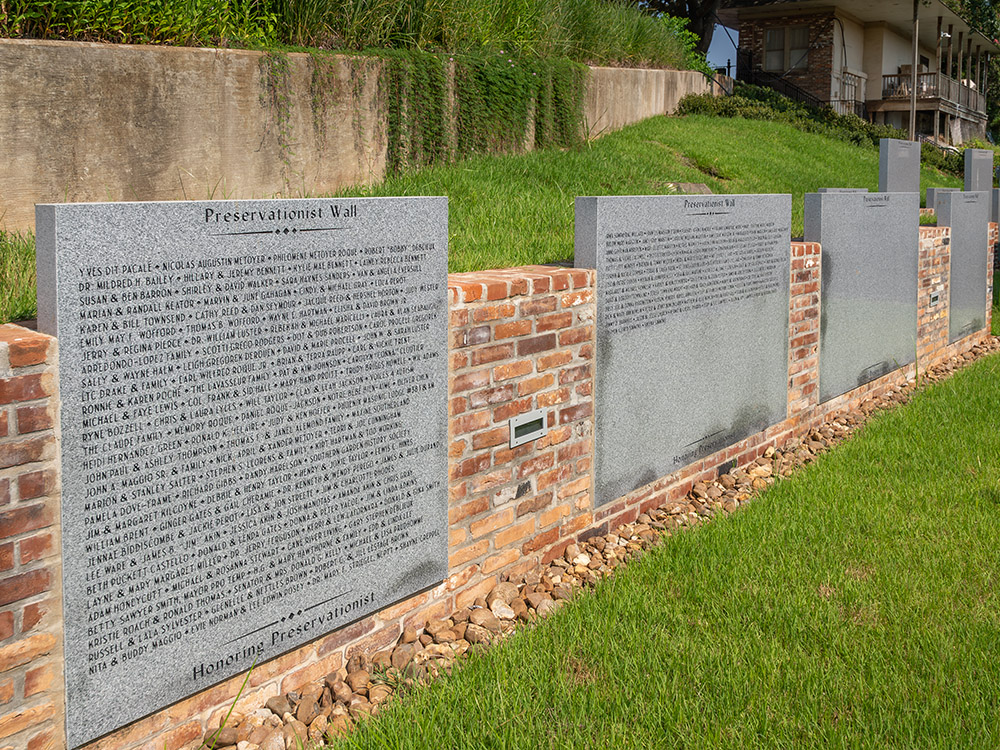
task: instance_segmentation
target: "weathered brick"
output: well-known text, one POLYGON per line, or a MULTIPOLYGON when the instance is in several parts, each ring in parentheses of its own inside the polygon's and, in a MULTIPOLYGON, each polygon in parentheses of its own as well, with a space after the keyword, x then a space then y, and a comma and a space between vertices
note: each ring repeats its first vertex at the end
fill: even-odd
POLYGON ((18 433, 25 434, 50 429, 53 427, 53 420, 48 405, 28 405, 17 408, 17 417, 18 433))
POLYGON ((7 437, 9 434, 9 425, 8 412, 5 410, 0 410, 0 438, 7 437))
POLYGON ((556 526, 551 529, 544 531, 533 538, 522 546, 522 553, 527 554, 536 551, 556 542, 560 538, 561 531, 559 526, 556 526))
POLYGON ((501 532, 494 537, 494 549, 500 550, 510 545, 523 539, 532 533, 535 527, 535 522, 534 518, 530 518, 525 521, 501 532))
POLYGON ((53 549, 53 541, 51 533, 42 533, 19 541, 20 560, 21 564, 25 565, 43 558, 52 553, 53 549))
POLYGON ((556 334, 550 333, 528 339, 521 340, 517 342, 517 351, 519 356, 526 356, 535 354, 556 348, 557 342, 556 334))
POLYGON ((13 635, 14 629, 14 617, 13 612, 8 611, 4 612, 0 612, 0 641, 8 639, 13 635))
POLYGON ((448 547, 455 547, 464 544, 469 537, 469 534, 467 530, 463 528, 452 528, 449 530, 448 541, 448 547))
POLYGON ((508 343, 479 348, 472 351, 470 358, 472 366, 477 366, 511 358, 514 354, 514 343, 508 343))
POLYGON ((512 471, 508 468, 503 468, 473 477, 473 492, 479 493, 502 485, 510 481, 512 476, 512 471))
MULTIPOLYGON (((284 693, 298 689, 305 685, 314 682, 335 671, 343 665, 343 656, 339 653, 330 653, 314 662, 286 675, 281 681, 280 691, 284 693)), ((385 637, 388 641, 381 641, 379 648, 394 642, 398 636, 398 625, 392 625, 376 633, 387 631, 385 637), (395 635, 388 635, 395 629, 395 635)))
POLYGON ((553 469, 547 472, 540 474, 536 479, 536 487, 538 491, 544 490, 567 479, 572 473, 572 467, 565 464, 559 464, 553 469))
POLYGON ((475 434, 473 437, 473 449, 478 450, 504 444, 509 441, 509 435, 510 431, 508 427, 498 427, 487 431, 475 434))
POLYGON ((558 493, 558 498, 563 499, 584 491, 589 490, 590 486, 590 478, 588 474, 559 488, 558 493))
POLYGON ((503 422, 514 416, 528 412, 532 409, 531 397, 508 402, 497 407, 493 410, 493 423, 503 422))
POLYGON ((489 370, 481 370, 462 374, 454 377, 451 382, 451 389, 452 393, 456 393, 479 388, 489 385, 490 381, 490 374, 489 370))
POLYGON ((556 296, 550 296, 523 301, 520 305, 521 315, 527 317, 535 317, 546 313, 550 313, 556 310, 558 302, 556 296))
POLYGON ((54 488, 56 475, 54 471, 50 470, 43 470, 30 472, 23 474, 18 477, 18 489, 20 501, 23 501, 45 496, 51 493, 54 488))
POLYGON ((594 336, 594 330, 592 326, 584 326, 562 331, 559 335, 559 346, 571 346, 588 341, 592 340, 594 336))
POLYGON ((13 569, 15 560, 14 551, 14 542, 10 542, 5 544, 0 545, 0 571, 7 571, 13 569))
POLYGON ((523 319, 519 320, 495 325, 494 338, 498 340, 532 334, 532 321, 523 319))
POLYGON ((572 383, 591 377, 591 366, 588 364, 562 370, 559 374, 559 381, 561 385, 572 383))
POLYGON ((41 656, 49 653, 57 645, 57 637, 50 633, 41 633, 29 636, 0 647, 0 672, 4 672, 27 663, 41 656))
POLYGON ((533 371, 534 365, 530 360, 523 360, 498 366, 493 369, 493 377, 495 381, 502 381, 522 376, 533 371))
POLYGON ((555 451, 551 451, 535 457, 519 465, 517 471, 517 478, 522 479, 550 468, 555 464, 555 451))
POLYGON ((572 507, 568 504, 562 504, 549 509, 540 514, 538 522, 539 527, 543 528, 559 521, 564 517, 572 514, 572 507))
POLYGON ((516 548, 512 548, 486 558, 482 566, 482 570, 484 574, 489 574, 497 572, 518 561, 521 557, 521 552, 516 548))
POLYGON ((11 367, 18 368, 42 364, 46 361, 51 338, 43 334, 10 324, 0 325, 0 343, 7 343, 9 348, 8 354, 11 367))
POLYGON ((550 492, 537 495, 520 503, 517 507, 517 515, 518 517, 541 510, 549 506, 553 500, 553 493, 550 492))
POLYGON ((473 311, 473 320, 478 323, 491 321, 510 317, 515 314, 515 305, 508 303, 482 306, 473 311))
POLYGON ((0 683, 0 704, 6 704, 10 702, 14 695, 14 679, 6 679, 0 683))
POLYGON ((0 607, 38 594, 48 590, 51 584, 51 575, 48 570, 40 569, 12 576, 0 582, 0 607))
POLYGON ((564 365, 573 360, 573 352, 569 350, 564 350, 541 356, 537 361, 537 368, 539 372, 564 365))
POLYGON ((540 317, 536 320, 536 330, 540 333, 548 331, 552 331, 569 327, 573 321, 573 313, 568 311, 540 317))
POLYGON ((593 404, 589 402, 574 406, 562 408, 559 413, 559 424, 565 424, 589 417, 593 412, 593 404))
POLYGON ((476 498, 460 506, 454 506, 449 509, 449 523, 452 525, 457 524, 465 519, 479 514, 486 511, 489 507, 489 500, 486 498, 476 498))
POLYGON ((485 554, 489 548, 489 539, 484 539, 469 545, 452 551, 449 555, 449 568, 461 566, 485 554))
POLYGON ((53 718, 55 714, 55 706, 51 703, 46 703, 42 705, 15 711, 0 718, 0 738, 9 737, 53 718))
POLYGON ((561 300, 562 307, 573 307, 591 302, 593 299, 593 291, 590 289, 583 289, 585 290, 576 291, 562 295, 561 300))
POLYGON ((51 374, 45 373, 36 373, 0 379, 0 404, 7 404, 15 402, 25 402, 44 398, 52 394, 52 388, 53 380, 51 374))
POLYGON ((544 408, 558 405, 564 403, 570 399, 571 393, 568 388, 560 388, 555 390, 538 394, 536 400, 539 408, 544 408))
POLYGON ((24 607, 22 613, 22 632, 28 632, 41 622, 50 611, 53 605, 50 601, 30 603, 24 607))
POLYGON ((479 537, 511 524, 514 520, 514 512, 513 508, 508 508, 484 518, 470 523, 470 531, 473 537, 479 537))
POLYGON ((55 673, 51 664, 47 664, 36 668, 28 670, 25 675, 24 690, 24 695, 26 698, 47 691, 52 687, 55 677, 55 673))
POLYGON ((391 644, 394 644, 400 635, 400 629, 397 624, 388 625, 355 643, 348 647, 345 654, 348 660, 356 653, 366 653, 371 654, 391 644))
POLYGON ((555 378, 554 373, 546 373, 535 377, 523 379, 517 385, 518 395, 523 397, 549 387, 553 385, 555 378))
POLYGON ((511 400, 515 394, 515 388, 513 384, 507 384, 474 392, 469 395, 469 402, 472 407, 477 408, 496 404, 511 400))
POLYGON ((0 538, 9 538, 27 532, 50 526, 53 522, 53 511, 47 503, 36 503, 26 506, 13 508, 0 513, 0 538))
POLYGON ((50 435, 34 437, 24 440, 0 444, 0 469, 23 465, 42 460, 50 456, 54 445, 54 438, 50 435))
POLYGON ((485 470, 490 466, 490 457, 487 453, 479 456, 474 456, 451 466, 450 474, 452 479, 458 479, 468 477, 485 470))

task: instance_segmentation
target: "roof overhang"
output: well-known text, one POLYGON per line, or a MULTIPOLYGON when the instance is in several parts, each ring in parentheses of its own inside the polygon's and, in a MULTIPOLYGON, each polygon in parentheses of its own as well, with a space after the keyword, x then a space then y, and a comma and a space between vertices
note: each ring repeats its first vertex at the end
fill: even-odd
MULTIPOLYGON (((823 12, 838 11, 844 13, 865 24, 883 22, 907 39, 912 36, 913 0, 797 0, 723 0, 724 7, 718 11, 719 20, 728 27, 738 29, 739 20, 773 15, 775 11, 787 12, 823 12)), ((974 28, 965 20, 938 0, 922 0, 918 5, 920 22, 919 39, 921 45, 930 48, 935 48, 938 42, 937 19, 941 17, 943 32, 952 26, 952 40, 956 45, 958 33, 963 32, 963 46, 971 35, 973 52, 977 47, 983 52, 1000 55, 1000 44, 974 28)))

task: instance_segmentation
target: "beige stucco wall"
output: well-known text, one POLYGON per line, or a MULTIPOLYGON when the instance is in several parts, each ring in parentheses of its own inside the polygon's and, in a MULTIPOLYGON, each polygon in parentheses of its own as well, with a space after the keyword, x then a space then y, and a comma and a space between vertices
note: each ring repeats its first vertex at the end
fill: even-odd
MULTIPOLYGON (((385 117, 378 100, 379 63, 376 59, 288 54, 287 74, 281 73, 281 64, 261 52, 0 39, 0 228, 33 230, 35 204, 53 202, 320 196, 346 186, 379 180, 384 174, 386 154, 385 117)), ((586 98, 586 122, 592 137, 653 115, 671 112, 683 94, 709 90, 703 75, 695 72, 596 68, 586 98)))

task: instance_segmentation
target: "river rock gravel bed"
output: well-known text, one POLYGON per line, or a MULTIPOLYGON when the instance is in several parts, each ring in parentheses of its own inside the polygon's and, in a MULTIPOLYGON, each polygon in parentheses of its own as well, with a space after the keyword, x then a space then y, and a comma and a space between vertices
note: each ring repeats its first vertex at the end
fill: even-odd
MULTIPOLYGON (((428 620, 421 629, 406 628, 392 649, 352 656, 346 666, 299 690, 270 698, 264 706, 246 714, 232 713, 222 728, 212 726, 202 740, 187 744, 181 750, 200 750, 204 748, 246 750, 294 750, 319 746, 350 731, 353 724, 379 711, 380 707, 413 685, 424 683, 448 672, 469 650, 485 648, 501 641, 516 629, 550 615, 579 593, 678 530, 705 522, 717 514, 733 512, 780 479, 790 475, 862 427, 874 413, 906 403, 917 387, 912 381, 837 414, 804 437, 789 440, 779 447, 769 447, 759 459, 718 476, 715 481, 696 483, 684 499, 670 502, 639 516, 635 522, 567 546, 562 557, 511 580, 502 581, 484 598, 442 620, 428 620)), ((921 374, 920 379, 936 383, 977 358, 1000 351, 1000 337, 990 337, 984 343, 921 374)))

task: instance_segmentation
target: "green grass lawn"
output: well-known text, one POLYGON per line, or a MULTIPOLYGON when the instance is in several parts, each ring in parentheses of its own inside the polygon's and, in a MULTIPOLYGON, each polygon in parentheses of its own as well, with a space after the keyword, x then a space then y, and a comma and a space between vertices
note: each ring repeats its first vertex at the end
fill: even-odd
POLYGON ((909 406, 878 416, 854 438, 733 515, 676 536, 537 627, 519 632, 509 642, 469 661, 452 676, 411 693, 337 746, 356 748, 508 748, 997 747, 1000 742, 1000 417, 995 405, 1000 386, 1000 356, 992 356, 917 396, 909 406))
MULTIPOLYGON (((485 157, 387 180, 374 188, 345 191, 348 195, 448 195, 450 200, 450 270, 454 272, 569 259, 573 254, 574 197, 584 195, 666 194, 669 182, 705 182, 715 193, 793 193, 793 235, 801 235, 803 195, 822 187, 878 187, 878 150, 864 148, 799 130, 782 123, 700 116, 652 118, 601 138, 589 145, 568 151, 547 151, 518 156, 485 157)), ((962 187, 959 179, 926 167, 921 171, 922 186, 962 187)))
MULTIPOLYGON (((344 195, 390 196, 399 195, 449 195, 449 271, 458 272, 566 260, 573 255, 574 197, 584 195, 659 194, 669 192, 668 182, 702 182, 718 193, 793 193, 793 235, 801 235, 803 194, 824 187, 866 187, 875 191, 878 181, 878 152, 872 148, 864 148, 799 130, 785 124, 749 120, 693 116, 681 118, 656 117, 568 151, 550 150, 515 156, 483 157, 390 179, 373 188, 345 190, 344 195)), ((24 238, 12 240, 0 233, 0 321, 34 315, 33 271, 24 238)), ((959 179, 925 167, 922 172, 922 186, 962 186, 959 179)))

